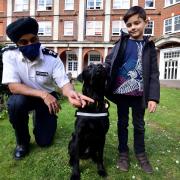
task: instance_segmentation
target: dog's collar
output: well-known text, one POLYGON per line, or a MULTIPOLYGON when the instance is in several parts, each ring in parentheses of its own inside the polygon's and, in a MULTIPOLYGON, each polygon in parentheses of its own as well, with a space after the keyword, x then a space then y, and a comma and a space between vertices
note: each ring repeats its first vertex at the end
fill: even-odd
POLYGON ((102 117, 110 115, 106 112, 104 113, 91 113, 81 112, 77 111, 75 115, 77 116, 81 116, 92 117, 102 117))

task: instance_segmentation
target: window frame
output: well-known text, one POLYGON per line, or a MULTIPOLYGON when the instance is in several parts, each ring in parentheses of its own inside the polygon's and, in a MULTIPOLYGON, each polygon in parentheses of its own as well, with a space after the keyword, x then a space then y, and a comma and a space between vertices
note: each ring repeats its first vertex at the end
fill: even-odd
POLYGON ((64 5, 64 10, 74 10, 74 0, 65 0, 64 5), (71 8, 67 8, 68 5, 71 5, 71 8), (70 1, 72 2, 67 2, 70 1))
POLYGON ((99 52, 95 51, 90 51, 88 54, 88 65, 91 63, 95 64, 100 63, 101 63, 101 54, 99 52), (98 55, 99 57, 99 61, 91 61, 90 59, 91 57, 90 56, 92 55, 98 55))
POLYGON ((168 3, 166 2, 169 1, 167 2, 171 1, 169 0, 164 0, 164 7, 167 7, 180 3, 180 0, 179 2, 175 2, 178 0, 172 0, 172 3, 168 3))
POLYGON ((44 3, 42 7, 40 9, 40 3, 38 3, 42 0, 37 0, 37 11, 52 11, 53 9, 53 0, 50 0, 51 1, 51 5, 48 6, 47 3, 47 1, 50 1, 48 0, 44 0, 44 3), (51 9, 48 9, 49 8, 51 9))
POLYGON ((15 0, 14 3, 14 12, 20 12, 29 11, 29 0, 15 0), (17 2, 20 1, 22 2, 19 2, 20 9, 18 11, 17 6, 18 5, 17 2), (23 2, 27 1, 27 4, 26 4, 23 2), (24 6, 27 6, 27 8, 24 8, 24 6))
MULTIPOLYGON (((74 21, 64 21, 64 36, 73 36, 74 34, 74 21), (72 26, 71 28, 67 28, 67 26, 65 29, 65 25, 69 24, 68 23, 72 26), (68 30, 69 29, 71 29, 71 34, 68 34, 67 31, 66 32, 65 34, 65 30, 68 30)), ((69 32, 70 31, 68 31, 68 32, 69 32)))
MULTIPOLYGON (((148 23, 153 23, 152 24, 152 33, 150 34, 146 34, 144 29, 144 35, 149 35, 154 36, 154 21, 153 20, 149 20, 148 23)), ((149 28, 148 28, 148 24, 147 24, 145 28, 146 29, 151 29, 149 28)))
POLYGON ((127 33, 127 30, 126 25, 123 20, 116 20, 112 21, 112 32, 112 36, 120 36, 121 34, 121 29, 123 31, 127 33), (118 24, 119 32, 114 32, 113 29, 113 27, 114 29, 117 27, 114 28, 113 26, 115 25, 113 24, 118 24), (113 34, 114 33, 116 33, 118 34, 113 34), (123 30, 123 29, 124 29, 125 30, 123 30))
POLYGON ((87 9, 88 10, 102 10, 103 8, 103 0, 87 0, 87 7, 86 5, 87 9), (89 1, 93 1, 94 2, 94 6, 91 8, 90 4, 89 6, 89 1), (101 4, 101 6, 96 6, 98 1, 102 1, 100 2, 101 4))
POLYGON ((175 18, 178 17, 180 18, 180 15, 175 15, 177 16, 174 16, 170 18, 164 19, 164 23, 163 26, 164 24, 163 30, 163 34, 171 34, 175 33, 180 32, 180 28, 179 30, 175 30, 175 18), (170 28, 171 26, 171 31, 166 31, 166 21, 168 21, 171 20, 171 25, 170 28))
MULTIPOLYGON (((122 1, 124 0, 121 1, 115 0, 113 0, 113 5, 112 9, 129 9, 130 7, 131 0, 130 2, 130 0, 126 0, 122 1), (115 7, 114 3, 115 5, 115 1, 117 1, 120 3, 120 7, 115 7), (128 7, 123 7, 123 4, 125 4, 124 1, 126 1, 128 1, 128 7), (121 8, 121 6, 122 6, 122 7, 121 8)), ((118 2, 116 2, 116 3, 117 3, 118 2)))
POLYGON ((102 36, 103 34, 103 21, 86 21, 86 36, 102 36), (92 29, 93 33, 91 33, 87 34, 87 32, 91 31, 88 29, 92 29), (97 29, 101 29, 101 33, 100 30, 98 33, 97 29), (99 25, 96 23, 101 23, 99 25), (90 27, 88 26, 93 27, 91 28, 87 28, 90 27), (89 26, 88 25, 89 23, 89 26), (97 27, 98 26, 100 27, 97 27))
POLYGON ((144 4, 145 9, 155 9, 155 0, 151 0, 153 1, 153 7, 150 7, 146 6, 146 1, 149 1, 147 0, 143 1, 145 2, 145 6, 144 4))
POLYGON ((67 72, 77 72, 78 70, 78 59, 77 54, 72 51, 66 51, 66 62, 67 72), (71 55, 75 55, 76 58, 72 60, 69 60, 69 56, 71 55), (71 63, 72 68, 70 70, 69 67, 71 63))
POLYGON ((52 31, 53 31, 52 26, 52 21, 40 21, 38 22, 39 26, 39 31, 42 27, 40 26, 45 26, 43 29, 43 31, 44 29, 43 34, 39 34, 40 33, 38 30, 38 37, 39 36, 43 36, 41 37, 48 36, 52 36, 52 31), (46 33, 46 25, 49 24, 49 28, 51 31, 49 34, 46 33))

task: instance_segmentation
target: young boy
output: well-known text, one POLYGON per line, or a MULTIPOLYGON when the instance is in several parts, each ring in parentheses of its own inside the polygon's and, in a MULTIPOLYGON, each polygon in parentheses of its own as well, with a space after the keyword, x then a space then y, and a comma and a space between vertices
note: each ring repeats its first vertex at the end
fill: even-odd
POLYGON ((151 164, 149 162, 145 152, 145 147, 144 138, 145 130, 144 126, 145 126, 144 118, 145 108, 147 107, 149 112, 155 112, 157 104, 159 101, 160 95, 159 74, 157 62, 157 57, 154 43, 151 40, 150 42, 149 37, 142 36, 147 22, 146 18, 146 14, 143 8, 138 6, 134 6, 129 9, 125 15, 123 19, 126 25, 129 34, 122 33, 120 39, 113 48, 111 52, 106 58, 105 62, 105 66, 109 74, 109 87, 107 93, 107 97, 111 100, 117 104, 118 124, 118 134, 119 144, 118 148, 120 156, 117 164, 120 170, 124 171, 128 171, 129 164, 128 153, 129 151, 127 143, 128 141, 128 124, 129 108, 131 107, 132 111, 132 115, 134 130, 134 148, 136 156, 139 162, 142 169, 147 173, 152 173, 153 171, 151 164))

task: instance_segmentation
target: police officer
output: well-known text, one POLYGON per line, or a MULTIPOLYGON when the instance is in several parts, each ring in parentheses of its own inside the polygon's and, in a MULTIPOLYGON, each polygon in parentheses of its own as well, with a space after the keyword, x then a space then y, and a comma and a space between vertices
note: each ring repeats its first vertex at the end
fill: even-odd
POLYGON ((25 17, 17 20, 8 25, 6 31, 7 35, 16 45, 16 47, 5 48, 3 55, 3 74, 2 83, 7 85, 12 94, 8 100, 8 109, 9 119, 15 131, 16 141, 16 146, 14 152, 14 159, 20 159, 28 154, 30 138, 28 124, 29 117, 28 114, 31 110, 35 110, 35 116, 34 129, 33 131, 37 144, 42 147, 49 146, 52 142, 57 126, 57 118, 56 113, 58 113, 60 108, 58 103, 54 85, 56 84, 62 92, 64 96, 66 96, 71 104, 76 107, 84 107, 89 102, 93 102, 93 100, 75 91, 68 78, 65 72, 64 67, 62 62, 56 53, 52 51, 42 47, 37 35, 38 31, 38 24, 36 20, 30 17, 25 17))

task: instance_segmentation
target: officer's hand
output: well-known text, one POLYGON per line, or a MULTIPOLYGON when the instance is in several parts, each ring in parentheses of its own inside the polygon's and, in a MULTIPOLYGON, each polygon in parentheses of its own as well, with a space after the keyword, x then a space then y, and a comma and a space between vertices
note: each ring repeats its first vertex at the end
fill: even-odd
POLYGON ((46 93, 43 97, 44 102, 48 107, 50 114, 54 114, 58 113, 60 109, 60 105, 58 103, 57 99, 55 97, 48 93, 46 93))
POLYGON ((93 103, 94 101, 94 100, 86 96, 76 92, 77 91, 71 90, 68 95, 68 99, 71 104, 75 107, 83 107, 81 108, 86 107, 84 106, 88 103, 93 103))

